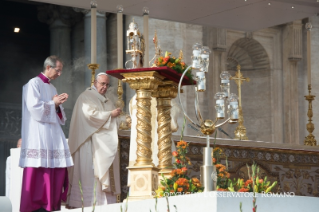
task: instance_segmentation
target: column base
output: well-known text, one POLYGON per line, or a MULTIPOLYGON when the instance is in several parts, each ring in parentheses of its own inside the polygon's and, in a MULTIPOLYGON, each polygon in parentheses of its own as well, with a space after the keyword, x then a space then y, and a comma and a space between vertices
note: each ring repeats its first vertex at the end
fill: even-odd
POLYGON ((147 199, 151 199, 155 197, 155 190, 157 190, 158 186, 158 172, 160 169, 156 167, 150 165, 147 165, 143 166, 135 166, 127 167, 127 168, 130 172, 130 185, 127 185, 130 187, 130 191, 128 199, 128 201, 137 201, 147 199))

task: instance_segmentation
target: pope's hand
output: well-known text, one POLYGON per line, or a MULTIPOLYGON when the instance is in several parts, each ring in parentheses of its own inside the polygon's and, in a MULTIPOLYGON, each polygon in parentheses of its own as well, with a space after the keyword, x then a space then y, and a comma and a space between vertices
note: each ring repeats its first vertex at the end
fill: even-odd
POLYGON ((56 107, 58 107, 58 106, 66 101, 67 101, 68 97, 68 94, 64 93, 63 93, 59 95, 55 95, 53 98, 54 103, 55 102, 56 107))
POLYGON ((111 112, 111 117, 116 117, 120 115, 121 111, 121 109, 119 108, 116 109, 111 112))

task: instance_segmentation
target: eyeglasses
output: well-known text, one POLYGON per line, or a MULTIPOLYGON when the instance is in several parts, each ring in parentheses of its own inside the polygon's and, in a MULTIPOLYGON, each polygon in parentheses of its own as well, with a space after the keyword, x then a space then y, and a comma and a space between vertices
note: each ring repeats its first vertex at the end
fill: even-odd
POLYGON ((109 88, 111 85, 110 84, 102 83, 101 83, 97 81, 95 81, 101 85, 101 86, 109 88))
POLYGON ((62 70, 58 70, 54 67, 51 66, 52 70, 53 68, 57 73, 61 73, 62 75, 62 70))

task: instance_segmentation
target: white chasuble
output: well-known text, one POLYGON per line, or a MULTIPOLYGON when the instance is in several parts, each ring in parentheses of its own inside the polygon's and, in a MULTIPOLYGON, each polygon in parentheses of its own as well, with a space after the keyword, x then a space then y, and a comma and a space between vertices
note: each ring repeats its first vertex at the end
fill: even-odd
POLYGON ((93 193, 93 174, 99 181, 97 185, 101 185, 101 188, 97 188, 97 193, 101 190, 105 192, 111 192, 113 195, 120 194, 119 163, 119 159, 117 153, 118 144, 117 123, 117 118, 111 118, 111 111, 115 109, 115 108, 111 101, 106 98, 93 89, 89 88, 78 97, 73 111, 70 128, 69 137, 69 143, 71 154, 75 161, 75 166, 69 169, 69 177, 71 188, 68 197, 68 204, 77 208, 79 191, 78 186, 79 180, 80 180, 84 189, 90 192, 88 199, 90 200, 93 193), (83 161, 84 157, 88 158, 83 161), (109 173, 112 169, 113 173, 109 173), (113 178, 115 182, 112 182, 113 178))
POLYGON ((54 101, 52 100, 53 96, 57 94, 56 88, 52 84, 43 82, 38 76, 29 81, 26 85, 23 86, 22 113, 22 139, 21 152, 19 164, 20 167, 35 167, 56 168, 69 167, 73 165, 72 158, 70 154, 69 148, 63 132, 61 126, 65 124, 66 118, 62 105, 60 105, 61 118, 58 116, 54 101))

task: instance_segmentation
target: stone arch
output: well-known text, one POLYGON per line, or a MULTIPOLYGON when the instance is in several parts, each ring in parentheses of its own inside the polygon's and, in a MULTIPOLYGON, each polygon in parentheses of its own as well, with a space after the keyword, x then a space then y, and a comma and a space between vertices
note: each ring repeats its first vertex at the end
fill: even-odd
MULTIPOLYGON (((236 67, 239 63, 241 67, 241 72, 244 76, 250 78, 250 82, 244 82, 242 86, 242 104, 244 120, 244 125, 246 129, 248 139, 251 140, 272 142, 272 130, 271 91, 271 83, 270 60, 268 55, 263 45, 254 39, 244 38, 240 38, 231 45, 227 53, 227 69, 232 76, 234 76, 236 71, 236 67)), ((231 92, 237 93, 237 87, 235 83, 231 81, 231 92)), ((228 129, 233 132, 237 126, 237 124, 228 129)))
POLYGON ((227 59, 227 69, 230 70, 236 71, 236 68, 237 64, 241 64, 241 70, 246 71, 260 71, 269 70, 270 68, 269 58, 267 53, 263 46, 257 41, 253 39, 243 38, 241 38, 233 43, 228 52, 227 59))

